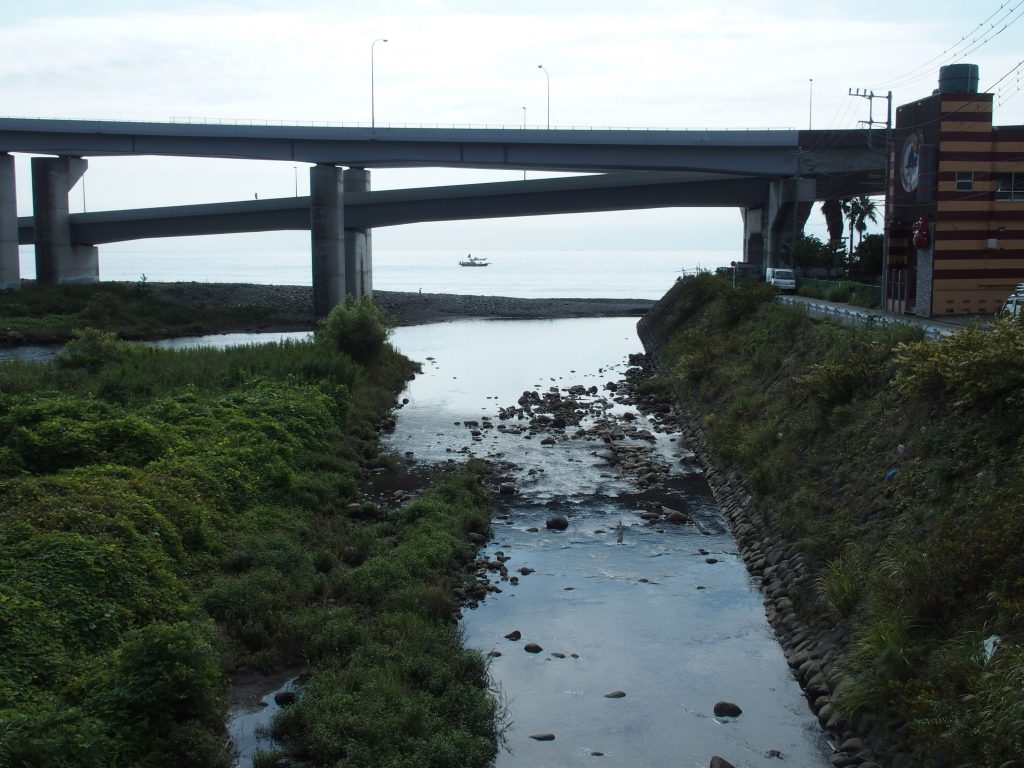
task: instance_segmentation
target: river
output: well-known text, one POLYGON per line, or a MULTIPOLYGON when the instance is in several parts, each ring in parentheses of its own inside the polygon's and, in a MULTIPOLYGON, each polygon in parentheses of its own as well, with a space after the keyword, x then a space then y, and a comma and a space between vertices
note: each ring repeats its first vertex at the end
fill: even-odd
MULTIPOLYGON (((501 496, 485 558, 508 557, 507 570, 518 580, 493 578, 496 591, 464 614, 461 624, 467 645, 491 656, 490 676, 505 705, 505 744, 495 768, 586 766, 707 766, 712 755, 720 755, 736 766, 827 766, 830 747, 808 707, 765 618, 761 600, 703 476, 678 459, 687 453, 676 435, 657 426, 605 387, 622 379, 629 354, 641 351, 633 317, 542 321, 473 320, 397 328, 391 340, 404 354, 423 363, 423 372, 410 383, 385 448, 427 464, 476 456, 507 463, 507 479, 518 493, 501 496), (576 428, 531 435, 517 418, 501 419, 526 392, 567 394, 577 384, 575 404, 589 413, 579 427, 609 422, 649 432, 653 439, 620 441, 647 445, 656 459, 673 468, 663 489, 653 494, 607 463, 607 445, 592 436, 570 437, 576 428), (698 525, 651 523, 640 516, 655 500, 691 515, 698 525), (717 701, 732 701, 743 710, 738 717, 716 717, 712 711, 717 701), (547 519, 563 514, 570 524, 564 532, 546 530, 547 519), (527 642, 543 647, 539 653, 526 653, 527 642), (504 637, 516 629, 523 635, 518 641, 504 637)), ((236 710, 230 725, 241 768, 251 766, 253 751, 268 744, 259 734, 277 707, 236 710)), ((307 336, 300 334, 237 334, 167 340, 160 347, 225 346, 307 336)), ((54 350, 39 348, 26 356, 42 360, 54 350)))
POLYGON ((393 341, 403 353, 424 363, 424 371, 408 386, 388 447, 413 461, 430 463, 473 455, 514 464, 507 472, 519 493, 504 496, 485 555, 505 554, 509 573, 534 569, 515 583, 494 579, 499 590, 463 615, 466 644, 492 656, 491 674, 507 707, 506 748, 498 755, 497 768, 592 765, 621 766, 706 766, 716 753, 737 766, 776 765, 780 758, 796 766, 828 766, 829 748, 766 621, 761 600, 704 478, 677 460, 685 451, 674 434, 657 430, 643 415, 627 422, 628 405, 616 402, 604 385, 621 379, 629 354, 641 351, 633 317, 544 321, 468 321, 397 329, 393 341), (594 414, 581 427, 605 418, 638 425, 654 434, 653 452, 675 468, 659 498, 693 515, 701 526, 650 524, 640 516, 653 495, 607 465, 601 440, 561 437, 545 446, 539 434, 518 431, 516 419, 500 420, 499 409, 513 407, 524 392, 566 391, 575 384, 599 390, 580 399, 594 414), (739 717, 714 717, 713 704, 724 699, 743 709, 739 717), (546 530, 545 523, 553 515, 566 515, 570 525, 564 533, 546 530), (538 654, 523 651, 529 641, 543 647, 538 654), (544 733, 555 737, 541 742, 530 737, 544 733), (523 635, 520 640, 505 639, 515 629, 523 635))

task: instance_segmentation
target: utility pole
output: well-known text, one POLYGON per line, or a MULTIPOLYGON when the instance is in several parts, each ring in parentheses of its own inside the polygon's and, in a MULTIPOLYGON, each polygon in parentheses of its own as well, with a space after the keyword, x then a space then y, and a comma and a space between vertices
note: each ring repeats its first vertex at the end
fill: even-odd
MULTIPOLYGON (((872 91, 859 89, 849 89, 849 95, 867 99, 869 103, 869 119, 858 123, 868 125, 869 132, 877 125, 885 125, 885 142, 884 146, 885 166, 885 190, 883 214, 883 245, 881 282, 882 288, 881 307, 884 312, 887 305, 888 282, 887 277, 889 254, 889 243, 890 237, 889 228, 891 203, 890 199, 891 163, 892 150, 891 143, 892 121, 892 90, 888 91, 886 95, 876 94, 872 91), (884 98, 887 103, 886 121, 876 121, 873 117, 873 101, 877 98, 884 98)), ((871 148, 870 134, 868 144, 871 148)))

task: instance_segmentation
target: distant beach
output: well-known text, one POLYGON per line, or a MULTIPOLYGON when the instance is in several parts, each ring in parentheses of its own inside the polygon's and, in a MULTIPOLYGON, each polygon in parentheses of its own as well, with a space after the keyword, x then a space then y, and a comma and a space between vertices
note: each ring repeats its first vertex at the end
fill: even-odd
MULTIPOLYGON (((412 325, 439 322, 463 318, 554 319, 580 317, 642 316, 655 302, 650 299, 593 298, 522 298, 435 293, 375 291, 373 296, 375 303, 387 312, 395 325, 412 325)), ((311 286, 250 284, 246 283, 212 283, 177 282, 149 284, 155 297, 189 306, 234 306, 267 307, 263 328, 278 330, 314 328, 311 286)))

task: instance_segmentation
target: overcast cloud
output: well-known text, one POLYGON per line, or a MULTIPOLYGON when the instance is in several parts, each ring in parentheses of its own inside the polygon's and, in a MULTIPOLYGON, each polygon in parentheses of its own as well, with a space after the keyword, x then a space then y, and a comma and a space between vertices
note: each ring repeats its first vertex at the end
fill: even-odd
MULTIPOLYGON (((148 120, 198 117, 348 124, 369 124, 371 45, 376 38, 388 38, 373 49, 376 124, 523 126, 543 127, 547 120, 546 78, 538 63, 549 72, 551 126, 694 128, 849 128, 868 118, 868 100, 848 96, 848 88, 893 89, 896 105, 931 94, 942 64, 960 61, 979 64, 983 90, 1016 67, 1024 47, 1023 1, 999 2, 736 2, 547 0, 498 4, 453 0, 387 0, 374 2, 148 2, 39 0, 7 3, 0 24, 0 111, 3 115, 148 120)), ((738 250, 741 218, 735 210, 667 210, 382 228, 373 236, 376 249, 569 249, 738 250)), ((72 192, 72 211, 90 210, 284 196, 308 190, 306 167, 260 162, 117 158, 91 160, 85 189, 72 192)), ((430 170, 373 172, 374 189, 521 178, 519 173, 430 170)), ((1019 71, 1002 82, 996 104, 996 124, 1024 123, 1019 71)), ((31 213, 27 157, 18 157, 19 213, 31 213)), ((267 245, 308 242, 307 234, 266 237, 267 245)), ((231 239, 192 241, 188 247, 231 248, 231 239)), ((815 209, 806 231, 823 236, 825 222, 815 209)), ((875 101, 875 119, 884 119, 884 101, 875 101)))

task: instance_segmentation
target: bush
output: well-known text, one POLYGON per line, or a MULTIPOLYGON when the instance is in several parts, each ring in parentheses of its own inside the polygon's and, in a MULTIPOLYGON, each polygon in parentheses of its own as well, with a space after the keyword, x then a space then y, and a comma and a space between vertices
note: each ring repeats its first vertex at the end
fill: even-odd
POLYGON ((369 362, 378 356, 384 348, 389 335, 389 329, 384 312, 374 304, 369 297, 365 296, 357 301, 350 297, 345 302, 334 307, 325 319, 321 321, 316 334, 317 341, 328 346, 337 351, 347 354, 360 363, 369 362))
POLYGON ((123 722, 118 734, 121 744, 119 763, 140 766, 194 766, 198 768, 218 768, 231 764, 223 742, 213 735, 225 713, 223 681, 218 654, 211 640, 214 631, 210 625, 179 622, 171 624, 157 622, 131 633, 115 654, 109 680, 112 710, 123 722))
POLYGON ((108 364, 121 359, 127 355, 131 349, 129 345, 121 340, 113 333, 90 328, 75 330, 71 341, 67 342, 54 359, 57 365, 64 368, 83 368, 91 371, 95 371, 108 364))

